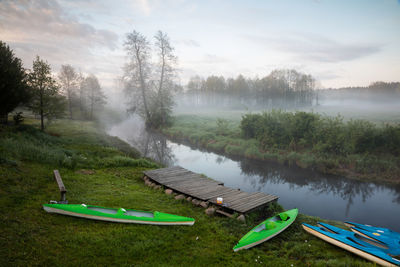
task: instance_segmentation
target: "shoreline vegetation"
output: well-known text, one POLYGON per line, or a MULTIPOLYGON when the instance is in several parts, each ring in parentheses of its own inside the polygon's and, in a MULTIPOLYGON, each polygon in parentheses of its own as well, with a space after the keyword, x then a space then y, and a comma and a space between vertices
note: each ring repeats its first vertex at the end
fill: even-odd
POLYGON ((400 125, 386 125, 379 127, 367 120, 354 120, 344 121, 342 116, 331 117, 323 116, 316 113, 299 111, 295 112, 287 112, 279 110, 273 110, 269 112, 243 115, 241 120, 217 118, 208 116, 187 115, 183 114, 175 116, 173 125, 167 128, 162 128, 161 132, 173 140, 180 142, 185 141, 193 145, 224 155, 276 162, 290 166, 296 166, 328 174, 341 175, 349 178, 370 181, 376 181, 394 184, 400 184, 400 125))
POLYGON ((311 236, 302 230, 301 223, 306 222, 315 225, 317 221, 323 221, 344 228, 342 223, 323 220, 318 218, 300 214, 294 224, 278 236, 252 249, 234 253, 232 248, 242 236, 261 221, 283 209, 278 205, 273 205, 267 210, 251 213, 246 218, 246 225, 234 219, 215 216, 210 217, 205 214, 203 209, 183 200, 176 200, 159 189, 150 188, 143 183, 142 171, 161 167, 150 160, 141 158, 136 150, 117 138, 106 135, 95 123, 86 121, 60 120, 55 121, 43 132, 38 129, 39 120, 26 119, 23 124, 18 126, 9 125, 0 127, 0 203, 4 209, 0 216, 0 266, 18 265, 89 266, 107 265, 176 266, 190 264, 196 266, 210 265, 214 266, 230 264, 244 266, 259 264, 277 266, 374 266, 369 262, 311 236), (145 210, 154 210, 196 218, 196 223, 192 226, 179 226, 173 227, 109 223, 45 213, 41 205, 60 196, 52 175, 53 169, 59 169, 68 192, 67 197, 69 203, 84 203, 117 208, 121 207, 145 210))

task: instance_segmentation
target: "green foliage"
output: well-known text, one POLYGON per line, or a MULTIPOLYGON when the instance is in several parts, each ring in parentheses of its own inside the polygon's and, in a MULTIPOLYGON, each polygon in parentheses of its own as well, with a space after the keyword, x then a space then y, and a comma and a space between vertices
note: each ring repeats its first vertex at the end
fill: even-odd
POLYGON ((216 129, 217 134, 222 135, 226 135, 228 131, 229 127, 229 123, 228 120, 220 118, 217 118, 216 125, 217 123, 217 131, 216 129))
POLYGON ((50 164, 56 167, 61 167, 73 169, 80 167, 81 168, 109 167, 116 166, 131 166, 154 167, 154 163, 149 162, 143 159, 137 159, 131 158, 140 156, 138 152, 120 139, 102 134, 99 134, 92 124, 87 122, 59 121, 49 127, 49 134, 39 131, 31 125, 23 125, 16 127, 10 127, 2 132, 0 140, 0 158, 9 161, 29 161, 50 164))
POLYGON ((0 113, 1 119, 7 120, 7 114, 11 112, 19 105, 25 103, 29 100, 30 96, 29 88, 26 81, 27 76, 22 64, 21 60, 15 56, 13 52, 6 43, 0 41, 0 113))
POLYGON ((49 120, 63 116, 66 109, 66 102, 65 98, 59 92, 59 87, 54 78, 52 77, 50 65, 46 61, 41 60, 38 55, 33 63, 33 71, 29 75, 29 85, 32 90, 32 98, 29 104, 30 109, 41 117, 41 130, 44 131, 44 120, 45 118, 49 120))
POLYGON ((265 150, 276 147, 293 151, 300 149, 310 149, 316 152, 338 155, 344 155, 368 153, 390 153, 394 155, 399 155, 400 149, 400 126, 387 126, 383 128, 379 128, 367 121, 359 120, 351 120, 345 123, 342 117, 338 116, 333 118, 329 117, 322 117, 318 114, 302 112, 286 112, 274 110, 270 112, 261 114, 246 114, 242 119, 240 126, 242 132, 242 136, 246 138, 256 138, 265 150))

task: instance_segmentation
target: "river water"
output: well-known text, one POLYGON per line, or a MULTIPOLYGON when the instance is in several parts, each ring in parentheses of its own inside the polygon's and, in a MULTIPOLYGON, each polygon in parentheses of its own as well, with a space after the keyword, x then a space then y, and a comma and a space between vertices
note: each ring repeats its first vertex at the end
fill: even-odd
POLYGON ((348 179, 344 177, 321 174, 316 172, 295 167, 284 166, 280 164, 239 158, 231 158, 213 153, 185 144, 180 144, 167 139, 163 135, 146 132, 142 126, 138 126, 138 120, 131 119, 114 126, 109 130, 109 134, 116 136, 126 141, 141 151, 144 156, 149 157, 167 166, 173 166, 178 165, 194 172, 204 174, 211 178, 224 182, 225 186, 236 188, 248 192, 263 192, 280 196, 278 201, 285 209, 298 208, 301 213, 339 221, 350 221, 388 228, 400 232, 400 186, 390 186, 378 183, 364 182, 348 179))

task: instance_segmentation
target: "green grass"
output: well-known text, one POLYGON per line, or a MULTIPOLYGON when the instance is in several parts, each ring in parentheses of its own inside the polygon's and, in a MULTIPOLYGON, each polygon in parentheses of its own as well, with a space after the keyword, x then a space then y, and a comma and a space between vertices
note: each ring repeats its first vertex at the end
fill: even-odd
MULTIPOLYGON (((301 223, 305 222, 313 224, 317 223, 317 218, 301 215, 291 227, 277 237, 252 249, 234 253, 232 248, 240 238, 263 218, 270 216, 281 209, 278 205, 274 205, 271 210, 249 214, 248 224, 242 224, 236 220, 222 217, 208 217, 202 208, 196 207, 184 200, 178 202, 171 196, 145 186, 142 179, 142 171, 157 167, 154 163, 127 155, 117 147, 111 146, 107 137, 89 123, 59 121, 48 128, 48 134, 39 132, 29 127, 30 131, 3 127, 0 133, 2 156, 0 164, 0 203, 2 210, 0 217, 0 266, 107 266, 111 265, 134 266, 246 266, 258 264, 272 266, 350 266, 374 266, 366 261, 309 235, 302 230, 301 223), (111 207, 121 207, 145 210, 156 210, 196 218, 196 223, 192 226, 158 226, 101 222, 47 213, 40 206, 52 199, 57 200, 59 196, 58 188, 52 177, 52 170, 56 168, 60 170, 65 185, 68 190, 67 197, 70 203, 83 203, 111 207), (65 156, 69 153, 78 156, 86 155, 87 161, 77 160, 76 166, 64 165, 57 160, 50 160, 54 155, 65 156), (28 144, 30 139, 31 147, 27 150, 15 145, 21 140, 28 144), (16 140, 13 146, 7 146, 3 139, 16 140), (23 152, 35 151, 40 157, 23 152), (84 172, 81 168, 91 168, 92 172, 84 172), (112 158, 112 163, 100 163, 112 158), (8 151, 16 148, 17 152, 8 151)), ((119 146, 127 148, 119 140, 119 146)))

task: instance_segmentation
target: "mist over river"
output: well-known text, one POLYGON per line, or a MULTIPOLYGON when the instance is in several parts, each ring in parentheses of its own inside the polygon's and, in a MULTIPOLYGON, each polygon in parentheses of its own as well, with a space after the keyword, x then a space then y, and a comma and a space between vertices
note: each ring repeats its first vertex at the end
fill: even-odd
POLYGON ((296 167, 291 167, 272 162, 264 162, 240 158, 231 158, 213 153, 185 144, 179 144, 166 138, 162 135, 145 131, 143 125, 137 118, 131 118, 110 128, 108 134, 119 137, 141 151, 143 155, 168 166, 178 165, 194 172, 204 174, 211 178, 224 182, 226 186, 249 192, 263 192, 279 196, 278 202, 286 209, 297 207, 301 213, 333 220, 358 222, 388 228, 400 232, 400 186, 391 186, 379 183, 363 182, 342 177, 322 174, 310 170, 306 170, 296 167))

